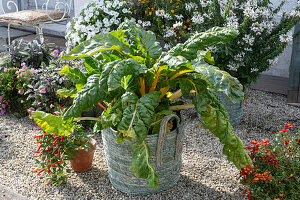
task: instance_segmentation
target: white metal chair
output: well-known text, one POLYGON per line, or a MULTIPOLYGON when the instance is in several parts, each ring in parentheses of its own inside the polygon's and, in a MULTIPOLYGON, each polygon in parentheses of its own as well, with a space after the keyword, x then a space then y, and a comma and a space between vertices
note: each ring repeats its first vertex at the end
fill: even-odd
POLYGON ((35 10, 25 10, 19 11, 19 8, 16 2, 12 0, 8 0, 5 6, 3 4, 3 0, 1 0, 2 9, 4 14, 0 15, 0 22, 8 22, 8 44, 11 45, 10 30, 10 26, 12 25, 25 26, 29 26, 36 27, 36 32, 42 42, 44 41, 43 34, 43 27, 40 25, 47 24, 56 23, 64 21, 70 18, 70 13, 72 9, 72 4, 73 0, 55 0, 54 5, 54 9, 50 10, 48 9, 50 0, 42 0, 42 5, 40 0, 39 0, 40 4, 40 8, 37 0, 34 0, 35 6, 35 10), (16 10, 13 12, 6 12, 5 10, 11 11, 16 10))

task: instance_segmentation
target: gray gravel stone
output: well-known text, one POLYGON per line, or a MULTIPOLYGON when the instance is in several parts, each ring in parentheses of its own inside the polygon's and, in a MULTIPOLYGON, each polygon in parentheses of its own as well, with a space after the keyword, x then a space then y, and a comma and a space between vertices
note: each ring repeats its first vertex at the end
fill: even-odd
MULTIPOLYGON (((222 154, 222 146, 217 139, 209 132, 198 126, 198 117, 194 110, 184 111, 185 121, 185 131, 186 137, 183 152, 183 165, 181 173, 181 178, 176 186, 162 193, 146 196, 136 196, 124 194, 118 191, 112 187, 109 181, 107 168, 102 145, 101 134, 95 136, 97 143, 93 167, 91 171, 82 173, 78 173, 72 172, 68 174, 68 181, 66 185, 54 186, 43 184, 45 180, 39 178, 32 170, 36 168, 34 151, 37 146, 32 138, 35 135, 39 134, 40 131, 29 118, 17 119, 10 115, 0 116, 0 183, 5 186, 30 199, 99 199, 169 199, 219 199, 243 199, 241 192, 243 187, 239 182, 239 173, 233 164, 229 163, 222 154)), ((235 133, 247 144, 254 139, 258 141, 267 137, 271 138, 278 127, 286 122, 291 123, 298 128, 300 124, 300 108, 286 105, 286 96, 259 91, 250 90, 249 97, 244 103, 244 111, 242 120, 239 126, 235 127, 235 133)))

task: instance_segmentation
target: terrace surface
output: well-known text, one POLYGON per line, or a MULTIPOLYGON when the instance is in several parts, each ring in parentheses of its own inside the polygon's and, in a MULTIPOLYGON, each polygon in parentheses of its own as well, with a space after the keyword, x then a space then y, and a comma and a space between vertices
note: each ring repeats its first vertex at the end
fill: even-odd
MULTIPOLYGON (((230 163, 226 159, 222 154, 222 146, 217 139, 209 132, 198 126, 199 121, 197 113, 193 110, 184 110, 185 124, 185 132, 186 138, 184 144, 181 177, 177 185, 170 189, 161 193, 147 196, 136 196, 124 194, 118 191, 112 187, 109 181, 107 167, 102 144, 101 134, 97 134, 94 138, 98 141, 92 170, 84 173, 68 173, 68 181, 66 185, 54 186, 44 184, 45 180, 38 177, 32 170, 36 168, 34 151, 37 146, 32 137, 40 133, 40 131, 29 118, 17 119, 10 115, 0 115, 0 176, 1 184, 8 188, 30 199, 169 199, 243 199, 243 196, 240 195, 243 187, 239 182, 239 171, 230 163)), ((259 141, 267 137, 272 138, 274 134, 272 132, 278 130, 279 126, 285 123, 290 123, 294 125, 294 133, 300 126, 300 108, 292 106, 286 105, 286 96, 254 90, 249 90, 249 97, 244 103, 244 109, 242 121, 239 126, 235 127, 235 133, 243 140, 246 145, 253 140, 259 141)))

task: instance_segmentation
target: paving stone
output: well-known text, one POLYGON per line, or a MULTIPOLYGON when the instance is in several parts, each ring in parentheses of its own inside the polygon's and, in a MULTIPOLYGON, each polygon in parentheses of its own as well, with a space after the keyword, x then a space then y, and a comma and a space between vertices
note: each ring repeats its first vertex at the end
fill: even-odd
POLYGON ((28 200, 27 198, 23 196, 8 188, 2 185, 0 185, 0 200, 28 200))

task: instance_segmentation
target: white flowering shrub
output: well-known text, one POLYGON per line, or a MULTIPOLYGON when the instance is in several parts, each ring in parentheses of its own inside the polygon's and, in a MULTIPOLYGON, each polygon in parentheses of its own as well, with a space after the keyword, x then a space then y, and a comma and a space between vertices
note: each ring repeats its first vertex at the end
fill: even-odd
POLYGON ((214 55, 216 64, 222 69, 237 77, 243 85, 248 85, 257 79, 261 72, 265 71, 276 62, 278 56, 292 40, 291 29, 299 20, 299 5, 295 6, 294 10, 284 11, 283 7, 288 0, 277 0, 278 6, 273 5, 270 0, 132 0, 122 1, 118 0, 112 1, 96 0, 85 7, 69 26, 69 30, 67 34, 68 43, 75 45, 92 37, 97 34, 106 33, 112 30, 116 30, 121 22, 126 18, 130 19, 136 22, 146 29, 153 31, 159 39, 164 41, 164 48, 168 49, 180 42, 184 41, 192 34, 196 32, 202 32, 215 26, 229 26, 239 30, 240 36, 225 45, 221 44, 206 48, 214 55))
POLYGON ((78 16, 74 17, 72 22, 69 22, 67 26, 67 31, 66 38, 69 45, 75 45, 91 38, 97 34, 107 33, 118 28, 119 24, 125 20, 123 19, 130 17, 132 13, 128 8, 126 1, 120 0, 96 0, 86 5, 81 11, 78 16))
POLYGON ((291 29, 299 20, 299 5, 295 6, 294 10, 284 11, 283 8, 287 0, 278 0, 279 6, 273 5, 270 0, 133 0, 133 6, 132 10, 136 18, 142 21, 147 21, 151 24, 148 28, 156 33, 160 39, 165 41, 165 48, 170 48, 178 42, 184 41, 191 34, 195 32, 201 32, 215 26, 229 26, 239 30, 240 34, 238 38, 225 45, 220 44, 206 49, 213 53, 216 63, 219 67, 237 77, 243 85, 249 84, 256 80, 261 72, 265 71, 275 62, 278 56, 292 40, 291 29))

